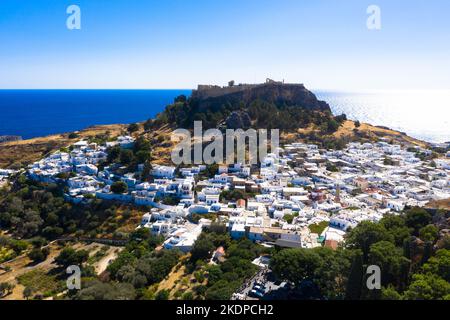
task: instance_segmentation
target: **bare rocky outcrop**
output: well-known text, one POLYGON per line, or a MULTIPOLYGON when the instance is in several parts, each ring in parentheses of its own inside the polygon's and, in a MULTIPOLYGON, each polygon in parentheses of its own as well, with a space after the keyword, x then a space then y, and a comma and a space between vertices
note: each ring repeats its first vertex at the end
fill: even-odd
POLYGON ((251 124, 251 120, 250 117, 247 112, 233 112, 226 120, 226 125, 228 129, 246 129, 250 128, 251 124))

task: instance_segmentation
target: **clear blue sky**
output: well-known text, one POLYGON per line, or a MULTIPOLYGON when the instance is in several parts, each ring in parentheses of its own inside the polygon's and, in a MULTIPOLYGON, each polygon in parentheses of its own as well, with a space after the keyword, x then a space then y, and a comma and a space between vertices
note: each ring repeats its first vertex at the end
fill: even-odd
POLYGON ((301 82, 314 89, 359 90, 372 89, 446 89, 450 87, 450 0, 414 1, 396 0, 190 0, 0 0, 0 88, 191 88, 200 83, 224 84, 233 78, 238 82, 262 82, 266 77, 291 82, 301 82), (379 32, 366 29, 366 9, 371 3, 381 7, 382 28, 379 32), (66 8, 73 3, 79 5, 82 13, 82 29, 69 31, 66 27, 66 8))

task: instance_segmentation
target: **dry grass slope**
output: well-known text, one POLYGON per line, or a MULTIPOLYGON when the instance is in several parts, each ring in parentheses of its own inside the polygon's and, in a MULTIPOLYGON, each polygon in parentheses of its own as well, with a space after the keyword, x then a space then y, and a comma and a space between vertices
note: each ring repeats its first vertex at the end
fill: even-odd
MULTIPOLYGON (((11 142, 0 143, 0 168, 14 167, 19 168, 29 164, 42 158, 47 154, 68 146, 76 141, 76 139, 69 139, 69 134, 57 134, 43 137, 11 142)), ((78 132, 79 138, 92 138, 98 135, 107 134, 112 137, 120 135, 126 128, 126 125, 114 125, 94 126, 78 132)))

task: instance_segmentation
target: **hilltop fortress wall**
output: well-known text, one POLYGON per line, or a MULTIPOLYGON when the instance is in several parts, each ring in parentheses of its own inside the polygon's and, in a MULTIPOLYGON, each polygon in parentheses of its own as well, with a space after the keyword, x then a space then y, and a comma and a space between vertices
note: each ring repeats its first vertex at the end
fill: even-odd
MULTIPOLYGON (((215 85, 198 85, 197 90, 193 90, 192 97, 197 98, 204 99, 213 98, 230 94, 232 94, 249 90, 270 85, 282 85, 291 86, 293 85, 284 84, 284 82, 279 82, 271 80, 272 79, 267 79, 265 83, 255 84, 242 84, 234 85, 234 81, 230 81, 230 85, 222 87, 215 85)), ((303 84, 298 84, 294 85, 304 88, 303 84)))
POLYGON ((192 94, 193 97, 197 97, 203 99, 211 98, 229 94, 231 94, 243 91, 254 88, 261 84, 239 84, 239 85, 223 87, 214 85, 198 85, 197 90, 194 90, 192 94))

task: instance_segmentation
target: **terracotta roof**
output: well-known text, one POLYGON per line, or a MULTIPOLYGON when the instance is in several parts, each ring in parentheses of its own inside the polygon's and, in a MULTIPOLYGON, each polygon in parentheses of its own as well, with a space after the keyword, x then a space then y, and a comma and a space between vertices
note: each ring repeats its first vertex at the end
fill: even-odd
POLYGON ((216 253, 223 255, 225 254, 225 251, 223 247, 221 247, 223 246, 219 247, 216 249, 216 253))
POLYGON ((326 240, 324 246, 328 248, 332 248, 330 249, 336 250, 338 247, 338 241, 334 240, 326 240))

